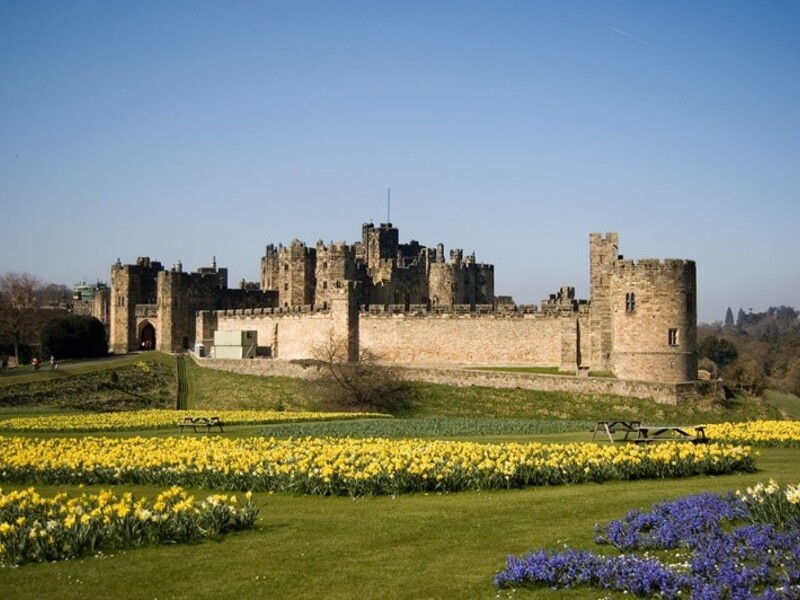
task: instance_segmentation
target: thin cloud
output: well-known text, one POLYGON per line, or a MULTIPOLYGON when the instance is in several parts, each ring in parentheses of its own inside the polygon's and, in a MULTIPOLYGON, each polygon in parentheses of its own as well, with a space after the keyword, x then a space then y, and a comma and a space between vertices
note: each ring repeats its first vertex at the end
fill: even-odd
POLYGON ((614 27, 609 27, 612 31, 620 35, 647 46, 653 46, 650 43, 631 34, 619 29, 614 27))

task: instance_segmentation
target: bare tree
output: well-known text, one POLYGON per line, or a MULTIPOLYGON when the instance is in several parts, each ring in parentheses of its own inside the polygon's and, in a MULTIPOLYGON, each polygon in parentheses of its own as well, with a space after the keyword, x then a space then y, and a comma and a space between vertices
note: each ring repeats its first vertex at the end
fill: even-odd
POLYGON ((41 281, 36 277, 27 273, 19 273, 9 272, 0 277, 0 339, 6 340, 14 346, 14 354, 18 365, 20 360, 19 348, 20 344, 31 340, 35 335, 36 325, 38 321, 37 304, 35 292, 42 287, 41 281))
POLYGON ((407 408, 410 402, 413 390, 409 383, 399 378, 396 370, 388 366, 379 364, 379 357, 371 350, 360 349, 357 361, 348 361, 348 348, 346 338, 336 336, 331 332, 325 342, 314 348, 312 352, 314 359, 318 362, 324 373, 322 380, 334 384, 332 387, 336 392, 333 399, 337 405, 358 409, 371 409, 392 412, 397 412, 407 408))

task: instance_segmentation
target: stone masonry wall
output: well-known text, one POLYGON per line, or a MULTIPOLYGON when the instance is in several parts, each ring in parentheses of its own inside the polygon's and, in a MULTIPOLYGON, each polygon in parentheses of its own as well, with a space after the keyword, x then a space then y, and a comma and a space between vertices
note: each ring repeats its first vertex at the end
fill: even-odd
POLYGON ((324 346, 331 334, 333 323, 329 312, 266 312, 257 311, 219 311, 215 313, 217 320, 217 330, 224 331, 252 330, 257 331, 258 346, 271 346, 273 357, 286 360, 310 358, 315 347, 324 346))
POLYGON ((359 328, 361 348, 373 351, 382 361, 403 363, 462 364, 466 363, 477 364, 520 363, 539 365, 559 365, 561 361, 561 326, 558 319, 532 316, 514 317, 469 314, 463 315, 450 314, 417 316, 412 313, 404 313, 393 315, 374 315, 361 313, 359 328))
MULTIPOLYGON (((350 327, 362 349, 375 353, 381 361, 395 363, 458 364, 518 364, 556 366, 562 363, 561 347, 562 319, 537 315, 512 317, 489 314, 428 314, 419 317, 413 313, 374 315, 361 312, 348 318, 358 321, 357 328, 350 327)), ((324 346, 334 330, 340 335, 347 328, 333 317, 333 311, 244 311, 215 311, 216 327, 219 331, 253 330, 258 331, 258 346, 271 346, 273 358, 288 360, 313 357, 314 347, 324 346)), ((341 311, 348 310, 344 304, 341 311)))

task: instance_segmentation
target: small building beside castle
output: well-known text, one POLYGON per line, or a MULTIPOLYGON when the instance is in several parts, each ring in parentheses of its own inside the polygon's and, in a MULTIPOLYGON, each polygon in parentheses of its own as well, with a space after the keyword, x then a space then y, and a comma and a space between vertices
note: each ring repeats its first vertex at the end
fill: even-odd
POLYGON ((574 287, 565 286, 535 307, 517 307, 508 296, 494 296, 494 265, 478 263, 474 256, 453 249, 446 258, 443 246, 425 247, 418 242, 400 243, 398 229, 387 223, 376 226, 363 224, 361 240, 353 244, 317 242, 313 247, 295 239, 289 246, 269 244, 261 261, 259 285, 242 283, 239 290, 227 288, 227 270, 213 264, 194 273, 184 272, 180 263, 166 270, 161 263, 140 257, 134 265, 115 264, 111 269, 110 322, 112 351, 120 353, 150 348, 173 352, 201 346, 213 353, 215 332, 255 332, 259 355, 285 360, 310 358, 331 339, 343 340, 351 360, 367 349, 387 363, 557 366, 566 372, 606 372, 620 379, 672 383, 697 380, 696 271, 694 260, 626 259, 620 255, 617 233, 589 235, 590 298, 576 300, 574 287))

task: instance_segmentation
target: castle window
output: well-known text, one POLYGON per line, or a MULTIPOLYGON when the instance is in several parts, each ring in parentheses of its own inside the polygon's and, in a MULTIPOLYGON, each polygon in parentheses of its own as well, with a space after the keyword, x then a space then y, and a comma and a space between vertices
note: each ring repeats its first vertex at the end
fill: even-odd
POLYGON ((288 291, 289 289, 289 285, 290 284, 286 283, 284 285, 284 291, 288 291))
POLYGON ((327 289, 328 285, 328 283, 327 281, 323 281, 322 283, 322 287, 323 289, 327 289))
POLYGON ((635 303, 636 305, 635 293, 631 292, 626 293, 626 298, 625 305, 626 313, 630 314, 635 312, 635 303))
POLYGON ((285 263, 284 266, 284 272, 288 272, 289 271, 289 267, 288 263, 285 263))
POLYGON ((679 342, 678 341, 678 328, 669 328, 668 331, 668 344, 671 346, 677 346, 679 342))
POLYGON ((485 285, 486 282, 485 277, 484 275, 478 275, 477 280, 477 284, 480 285, 485 285))
POLYGON ((327 261, 323 261, 322 265, 322 269, 325 270, 327 270, 328 266, 327 261))

